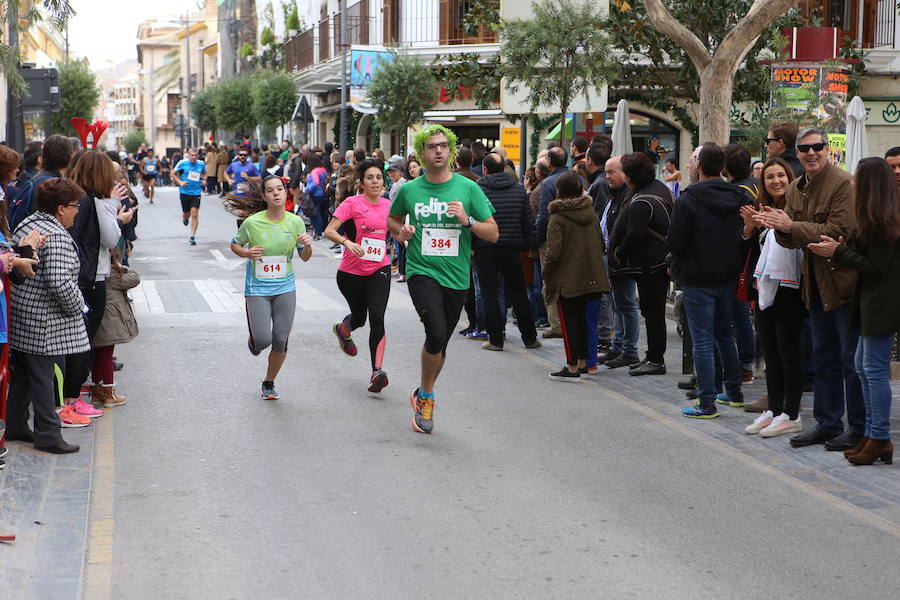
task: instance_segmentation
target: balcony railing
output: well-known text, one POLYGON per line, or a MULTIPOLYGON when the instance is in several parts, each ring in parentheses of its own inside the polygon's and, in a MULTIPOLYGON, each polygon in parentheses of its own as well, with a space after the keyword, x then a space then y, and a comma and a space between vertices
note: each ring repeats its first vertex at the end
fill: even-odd
POLYGON ((896 0, 878 0, 875 13, 875 26, 873 44, 875 48, 888 46, 893 48, 895 44, 896 26, 896 21, 898 9, 898 4, 896 0))
POLYGON ((408 47, 492 43, 497 41, 496 33, 484 27, 476 36, 468 36, 462 29, 462 19, 473 0, 360 0, 346 9, 347 42, 341 41, 341 13, 336 13, 322 20, 316 25, 287 41, 285 50, 286 66, 289 71, 298 71, 315 65, 340 55, 341 44, 408 47))

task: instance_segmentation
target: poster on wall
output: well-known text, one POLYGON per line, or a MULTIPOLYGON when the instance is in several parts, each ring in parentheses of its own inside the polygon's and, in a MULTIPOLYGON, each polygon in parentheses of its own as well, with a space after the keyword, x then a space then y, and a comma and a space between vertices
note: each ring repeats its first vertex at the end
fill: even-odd
POLYGON ((849 83, 849 70, 839 65, 827 64, 793 64, 772 65, 772 92, 770 102, 772 107, 781 105, 799 112, 812 112, 828 130, 841 133, 845 132, 845 116, 849 83))
POLYGON ((386 64, 393 61, 394 56, 391 52, 351 49, 350 64, 350 85, 354 87, 365 87, 370 83, 373 73, 380 64, 386 64))

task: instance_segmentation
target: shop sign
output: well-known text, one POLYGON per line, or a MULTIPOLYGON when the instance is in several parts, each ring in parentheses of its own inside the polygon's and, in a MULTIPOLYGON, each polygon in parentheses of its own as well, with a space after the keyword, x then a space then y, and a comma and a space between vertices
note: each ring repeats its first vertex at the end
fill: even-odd
POLYGON ((500 143, 506 150, 508 159, 517 163, 520 159, 520 153, 521 131, 520 127, 502 127, 500 131, 500 143))
POLYGON ((866 126, 900 126, 900 97, 882 100, 871 100, 863 99, 867 114, 866 121, 866 126))

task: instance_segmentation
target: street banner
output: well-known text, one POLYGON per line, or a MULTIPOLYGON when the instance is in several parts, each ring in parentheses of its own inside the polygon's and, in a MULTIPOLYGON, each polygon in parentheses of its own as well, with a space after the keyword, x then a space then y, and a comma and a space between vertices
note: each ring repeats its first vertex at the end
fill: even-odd
POLYGON ((844 133, 846 127, 845 114, 849 84, 849 70, 839 65, 816 63, 805 64, 791 63, 772 65, 772 93, 770 101, 771 106, 781 105, 799 112, 812 112, 832 131, 844 133))

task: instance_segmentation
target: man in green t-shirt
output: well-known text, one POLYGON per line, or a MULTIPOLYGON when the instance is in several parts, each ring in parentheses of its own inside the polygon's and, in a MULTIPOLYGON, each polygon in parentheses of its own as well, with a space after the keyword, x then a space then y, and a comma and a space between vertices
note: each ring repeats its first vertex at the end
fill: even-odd
POLYGON ((473 234, 489 242, 495 242, 499 237, 498 227, 492 216, 494 209, 485 195, 474 182, 450 171, 450 166, 456 154, 456 135, 442 125, 429 125, 414 136, 415 151, 425 166, 425 174, 401 186, 391 207, 388 222, 392 234, 401 241, 408 241, 406 269, 410 297, 425 327, 426 339, 422 354, 421 386, 411 393, 411 403, 415 412, 412 423, 415 432, 431 433, 433 426, 434 384, 444 364, 447 346, 467 297, 470 281, 471 242, 473 234))

